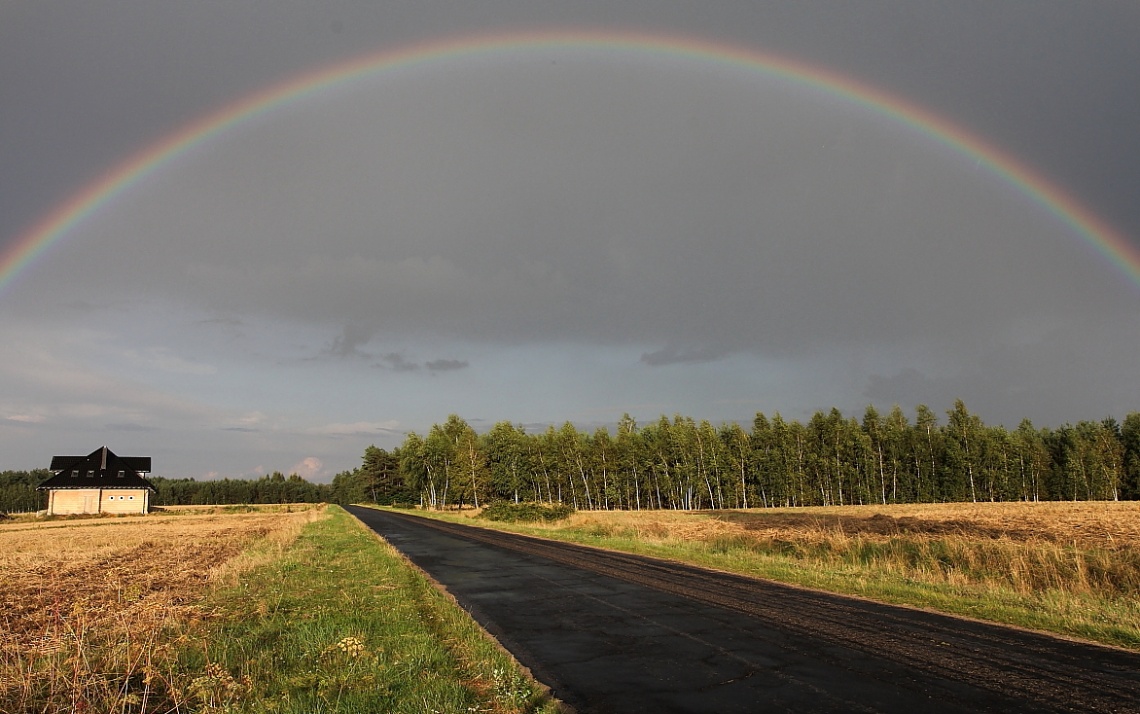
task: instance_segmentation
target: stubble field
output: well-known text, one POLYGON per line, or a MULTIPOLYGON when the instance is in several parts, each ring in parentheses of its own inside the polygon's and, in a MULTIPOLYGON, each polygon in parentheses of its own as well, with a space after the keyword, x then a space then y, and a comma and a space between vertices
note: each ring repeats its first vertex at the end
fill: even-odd
POLYGON ((550 712, 557 709, 534 681, 460 609, 391 548, 338 507, 298 505, 275 507, 222 507, 134 517, 10 521, 0 525, 0 712, 163 714, 359 712, 550 712))
POLYGON ((302 506, 285 513, 264 509, 243 513, 224 513, 211 508, 187 515, 74 519, 39 522, 21 521, 0 525, 0 698, 3 710, 20 711, 35 704, 66 702, 76 710, 91 710, 95 701, 114 708, 141 705, 150 697, 167 696, 176 689, 171 657, 177 644, 167 636, 211 615, 200 605, 206 587, 227 582, 288 546, 307 523, 321 516, 321 510, 302 506), (264 546, 255 553, 247 550, 255 541, 264 546))

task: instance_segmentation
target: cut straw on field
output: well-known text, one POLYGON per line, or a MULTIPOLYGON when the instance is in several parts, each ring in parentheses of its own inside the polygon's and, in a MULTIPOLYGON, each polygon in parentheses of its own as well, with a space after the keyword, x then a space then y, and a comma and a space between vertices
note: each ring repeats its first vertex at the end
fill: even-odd
POLYGON ((0 711, 78 712, 151 711, 161 703, 167 710, 177 710, 183 697, 172 670, 173 652, 183 642, 178 635, 209 614, 198 605, 207 587, 234 577, 257 564, 257 553, 280 551, 298 534, 305 523, 319 516, 320 510, 309 509, 291 514, 207 514, 168 519, 155 517, 75 520, 7 524, 0 528, 0 623, 0 711), (240 554, 256 542, 252 556, 240 554))
POLYGON ((153 714, 361 712, 495 712, 502 714, 553 712, 558 707, 466 614, 386 544, 338 507, 320 508, 293 513, 238 509, 136 519, 94 519, 0 526, 0 565, 6 577, 0 583, 0 603, 6 610, 0 653, 0 714, 86 712, 153 714))
POLYGON ((1081 503, 1077 504, 992 504, 874 507, 679 514, 578 513, 566 523, 566 527, 645 540, 701 542, 723 550, 729 546, 782 555, 797 560, 863 567, 925 581, 1008 587, 1022 593, 1053 589, 1100 597, 1134 597, 1140 593, 1140 503, 1081 503))

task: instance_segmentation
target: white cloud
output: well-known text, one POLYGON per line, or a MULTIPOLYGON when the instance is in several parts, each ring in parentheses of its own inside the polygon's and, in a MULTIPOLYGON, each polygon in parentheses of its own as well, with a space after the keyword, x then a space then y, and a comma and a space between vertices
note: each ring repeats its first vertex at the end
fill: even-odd
POLYGON ((6 417, 7 420, 24 423, 42 423, 46 421, 46 417, 38 414, 13 414, 6 417))
POLYGON ((308 480, 312 480, 318 476, 322 475, 323 462, 318 457, 307 457, 291 467, 290 474, 297 474, 308 480))

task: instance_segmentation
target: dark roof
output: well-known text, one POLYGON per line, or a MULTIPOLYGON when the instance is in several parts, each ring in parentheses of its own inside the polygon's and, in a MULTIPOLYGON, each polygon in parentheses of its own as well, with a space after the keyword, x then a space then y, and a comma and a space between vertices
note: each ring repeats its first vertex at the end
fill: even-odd
POLYGON ((151 457, 119 457, 104 446, 87 456, 54 456, 50 465, 54 475, 39 485, 37 489, 81 489, 92 488, 115 489, 129 489, 146 488, 152 491, 158 490, 139 472, 150 472, 151 457))
MULTIPOLYGON (((84 462, 91 457, 90 456, 53 456, 49 470, 56 472, 62 471, 70 468, 73 463, 80 462, 84 462)), ((126 467, 140 473, 149 473, 151 470, 151 457, 117 457, 126 467)), ((102 447, 99 451, 106 449, 106 447, 102 447)), ((108 451, 108 454, 113 455, 113 453, 108 451)))

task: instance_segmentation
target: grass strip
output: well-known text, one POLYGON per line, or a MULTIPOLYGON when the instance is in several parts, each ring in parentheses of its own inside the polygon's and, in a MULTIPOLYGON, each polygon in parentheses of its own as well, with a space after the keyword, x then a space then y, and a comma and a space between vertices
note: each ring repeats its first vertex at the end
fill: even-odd
MULTIPOLYGON (((728 535, 694 538, 644 533, 626 524, 607 524, 603 515, 590 514, 591 521, 579 524, 568 522, 533 524, 492 521, 455 513, 416 510, 414 515, 636 554, 645 555, 841 594, 852 595, 887 603, 909 606, 1067 636, 1140 651, 1140 602, 1130 596, 1108 596, 1088 588, 1044 587, 1023 592, 996 582, 971 579, 967 573, 969 554, 977 548, 964 548, 952 539, 946 539, 950 547, 930 547, 930 542, 911 541, 902 536, 886 544, 870 544, 846 538, 851 544, 842 548, 820 547, 819 543, 801 543, 728 535), (879 550, 908 551, 907 556, 929 559, 931 551, 943 560, 930 563, 917 562, 906 568, 897 567, 898 558, 879 557, 879 550), (961 551, 960 562, 953 559, 961 551)), ((703 514, 690 514, 695 519, 709 517, 703 514)))
POLYGON ((340 508, 330 507, 330 518, 309 524, 283 556, 244 575, 238 585, 218 591, 210 598, 216 614, 201 637, 181 648, 179 669, 192 674, 187 685, 196 711, 222 712, 474 712, 555 712, 558 708, 506 653, 465 613, 395 551, 340 508))

